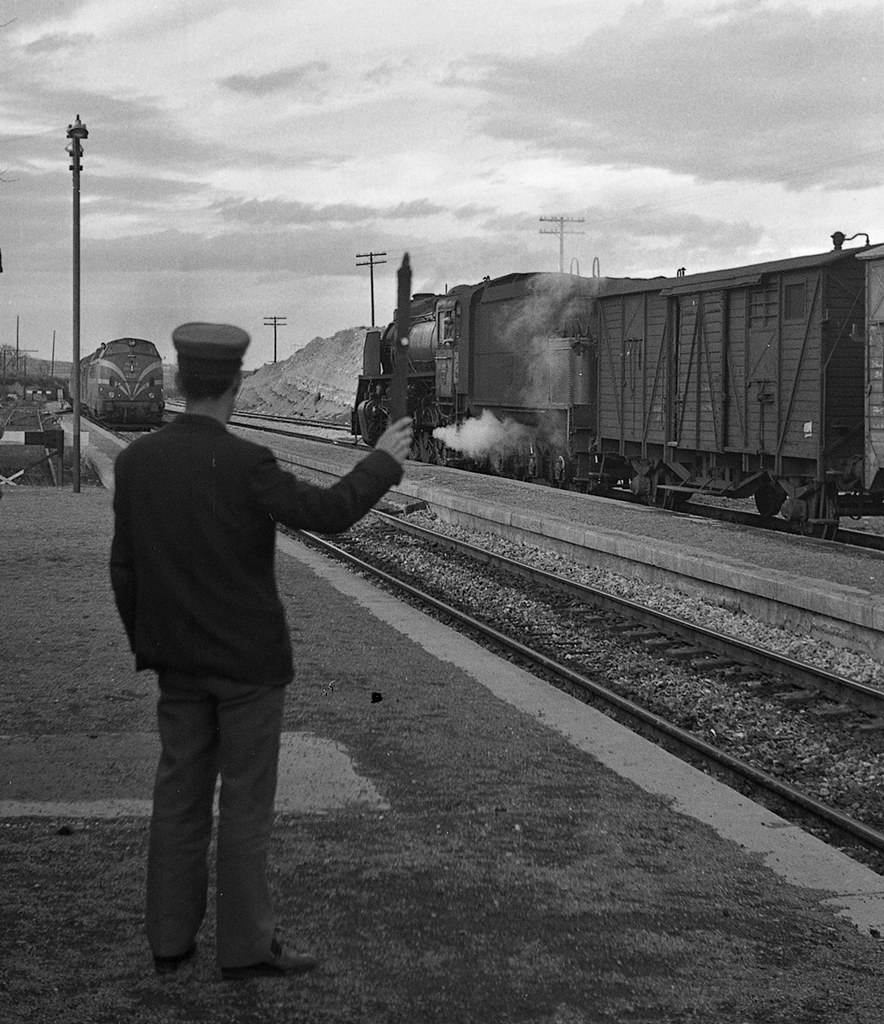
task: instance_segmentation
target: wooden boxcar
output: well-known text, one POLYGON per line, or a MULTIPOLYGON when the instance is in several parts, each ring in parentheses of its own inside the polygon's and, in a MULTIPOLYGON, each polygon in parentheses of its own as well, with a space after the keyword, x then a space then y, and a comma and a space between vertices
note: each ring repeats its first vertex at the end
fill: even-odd
POLYGON ((866 317, 867 333, 866 356, 864 488, 872 493, 884 489, 884 246, 876 246, 859 255, 866 268, 866 317))
POLYGON ((588 426, 578 476, 590 488, 628 480, 631 490, 652 500, 675 507, 699 491, 735 498, 753 496, 762 515, 781 514, 818 532, 831 531, 839 515, 883 512, 881 479, 868 489, 864 481, 865 309, 865 266, 857 257, 863 250, 836 251, 696 275, 628 282, 606 282, 598 300, 595 364, 598 415, 595 437, 588 426))

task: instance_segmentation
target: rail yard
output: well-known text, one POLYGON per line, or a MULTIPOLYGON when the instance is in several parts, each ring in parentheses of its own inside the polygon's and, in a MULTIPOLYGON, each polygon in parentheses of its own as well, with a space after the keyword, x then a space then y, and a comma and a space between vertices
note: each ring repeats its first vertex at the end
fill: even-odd
MULTIPOLYGON (((114 457, 126 438, 90 424, 86 454, 104 485, 74 496, 56 488, 8 488, 0 513, 13 552, 4 590, 10 685, 4 690, 2 845, 12 899, 1 922, 11 942, 0 1000, 48 1020, 402 1020, 875 1021, 884 995, 884 896, 881 815, 884 563, 881 553, 417 462, 380 511, 341 537, 342 556, 363 561, 355 574, 296 538, 280 535, 280 584, 303 653, 284 728, 296 770, 282 779, 277 807, 282 831, 272 853, 284 917, 323 954, 329 968, 281 992, 259 984, 235 993, 214 982, 210 955, 164 986, 138 971, 140 886, 154 744, 152 679, 133 674, 105 581, 114 457), (325 738, 350 761, 350 789, 326 790, 329 771, 313 768, 304 788, 305 745, 325 738), (112 938, 119 946, 83 984, 82 969, 109 941, 95 923, 103 912, 100 878, 113 875, 112 938), (63 595, 49 580, 58 570, 77 582, 63 595), (46 928, 66 938, 42 959, 46 928), (364 579, 378 568, 388 577, 379 586, 364 579), (53 558, 34 558, 50 538, 53 558)), ((327 443, 307 440, 308 425, 265 420, 233 428, 267 445, 297 474, 329 482, 361 455, 339 430, 317 426, 327 443)))

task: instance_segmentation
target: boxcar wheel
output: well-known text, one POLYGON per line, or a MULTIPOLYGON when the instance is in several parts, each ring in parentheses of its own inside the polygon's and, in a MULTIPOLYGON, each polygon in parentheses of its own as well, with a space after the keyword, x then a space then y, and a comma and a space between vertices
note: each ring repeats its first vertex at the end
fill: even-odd
POLYGON ((758 513, 763 519, 772 518, 779 513, 787 497, 786 492, 777 484, 769 480, 762 483, 756 490, 753 495, 758 513))

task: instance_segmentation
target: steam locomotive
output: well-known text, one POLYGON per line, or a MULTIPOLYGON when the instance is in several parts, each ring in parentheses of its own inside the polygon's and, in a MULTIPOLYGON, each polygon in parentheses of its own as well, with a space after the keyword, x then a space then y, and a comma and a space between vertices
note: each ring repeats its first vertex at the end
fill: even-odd
MULTIPOLYGON (((649 502, 678 509, 699 492, 725 498, 752 498, 763 517, 780 514, 804 532, 829 537, 841 516, 884 515, 884 245, 843 249, 844 235, 837 232, 829 252, 706 273, 647 279, 586 277, 567 274, 515 274, 413 298, 408 353, 408 409, 414 420, 413 458, 600 493, 621 487, 649 502)), ((388 390, 396 351, 396 320, 383 330, 368 331, 351 421, 351 431, 372 446, 386 423, 388 390)))
POLYGON ((164 406, 163 375, 162 361, 154 344, 143 339, 121 338, 103 344, 93 353, 83 358, 79 364, 80 401, 84 412, 97 421, 130 429, 148 429, 162 425, 164 406))

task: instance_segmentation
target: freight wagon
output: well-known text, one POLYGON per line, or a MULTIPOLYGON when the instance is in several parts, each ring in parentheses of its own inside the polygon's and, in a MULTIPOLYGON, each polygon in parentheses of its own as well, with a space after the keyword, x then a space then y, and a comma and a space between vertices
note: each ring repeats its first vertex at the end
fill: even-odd
POLYGON ((817 534, 831 533, 840 515, 881 514, 884 494, 879 483, 869 488, 864 480, 865 310, 865 268, 856 250, 831 252, 702 274, 642 282, 608 284, 598 301, 596 371, 597 421, 588 428, 577 477, 593 489, 626 478, 633 493, 675 508, 699 492, 730 498, 753 497, 762 516, 781 515, 817 534))

